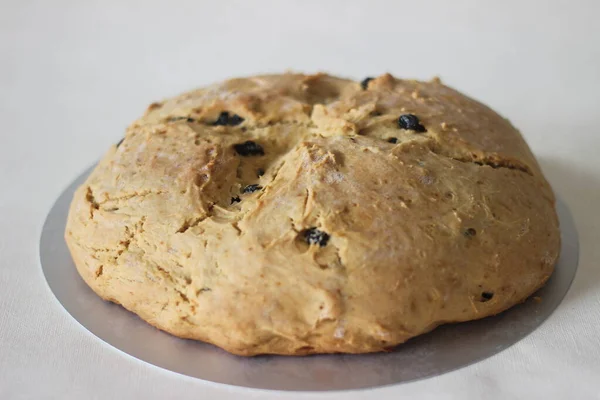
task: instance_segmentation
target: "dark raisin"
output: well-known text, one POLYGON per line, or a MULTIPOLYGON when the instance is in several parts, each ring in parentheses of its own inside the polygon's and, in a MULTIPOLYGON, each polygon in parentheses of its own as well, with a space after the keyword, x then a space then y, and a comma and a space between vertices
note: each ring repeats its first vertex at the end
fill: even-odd
POLYGON ((390 137, 392 138, 388 138, 387 140, 389 143, 393 143, 394 144, 398 142, 398 139, 394 137, 390 137))
POLYGON ((229 112, 225 111, 220 113, 216 121, 214 121, 212 125, 217 126, 224 126, 228 124, 229 118, 229 112))
POLYGON ((421 133, 426 132, 426 128, 420 123, 419 118, 412 114, 403 114, 398 119, 398 126, 403 129, 410 130, 421 133))
POLYGON ((471 228, 468 228, 463 232, 464 236, 469 237, 474 237, 476 234, 477 233, 475 229, 471 228))
POLYGON ((490 292, 482 292, 480 301, 482 302, 486 302, 492 299, 494 295, 494 293, 490 292))
POLYGON ((245 119, 236 114, 235 114, 229 118, 228 124, 231 126, 235 126, 241 124, 244 120, 245 119))
POLYGON ((242 189, 242 193, 252 193, 254 192, 262 189, 262 186, 261 186, 257 184, 251 184, 246 186, 242 189))
POLYGON ((260 155, 260 156, 264 155, 264 151, 262 147, 258 144, 252 141, 246 141, 246 142, 234 145, 234 148, 237 153, 242 156, 256 156, 260 155))
POLYGON ((232 197, 231 200, 231 204, 237 203, 242 201, 241 200, 239 196, 235 196, 237 197, 232 197))
POLYGON ((216 126, 224 126, 228 125, 231 126, 235 126, 241 124, 244 120, 245 119, 236 114, 230 115, 228 111, 224 111, 219 114, 217 120, 211 125, 216 126))
POLYGON ((116 145, 116 148, 120 148, 119 147, 123 142, 125 139, 126 138, 122 138, 116 145))
POLYGON ((360 84, 363 90, 367 90, 368 88, 369 82, 373 80, 375 78, 371 77, 368 77, 363 80, 360 84))
POLYGON ((264 175, 265 173, 264 169, 260 168, 257 171, 257 176, 260 177, 264 175))
POLYGON ((309 244, 317 244, 321 247, 325 247, 330 237, 326 232, 321 231, 314 227, 307 229, 304 233, 304 237, 305 241, 309 244))
POLYGON ((173 122, 177 121, 184 120, 189 123, 197 122, 196 121, 196 120, 188 116, 189 117, 183 116, 177 116, 173 117, 169 117, 167 120, 169 122, 173 122))

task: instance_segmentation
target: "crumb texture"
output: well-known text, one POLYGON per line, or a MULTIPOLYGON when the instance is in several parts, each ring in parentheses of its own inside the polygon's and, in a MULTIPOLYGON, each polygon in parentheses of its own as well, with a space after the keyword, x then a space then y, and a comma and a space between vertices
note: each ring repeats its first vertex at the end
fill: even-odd
POLYGON ((526 299, 550 277, 558 255, 560 240, 553 193, 521 134, 505 119, 483 105, 436 81, 427 82, 397 79, 388 74, 356 82, 325 75, 283 74, 234 79, 155 103, 127 129, 124 140, 111 148, 73 198, 65 236, 80 275, 99 296, 124 306, 154 326, 178 336, 206 341, 239 355, 271 354, 358 353, 383 351, 445 323, 465 321, 496 314, 526 299))

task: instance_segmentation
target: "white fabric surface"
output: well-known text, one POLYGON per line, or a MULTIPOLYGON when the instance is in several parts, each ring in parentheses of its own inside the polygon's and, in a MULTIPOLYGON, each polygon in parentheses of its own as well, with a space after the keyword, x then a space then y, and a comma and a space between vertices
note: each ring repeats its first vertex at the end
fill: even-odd
POLYGON ((600 247, 595 236, 600 234, 600 30, 598 1, 487 1, 465 0, 419 2, 383 1, 177 1, 0 1, 0 399, 293 399, 297 398, 362 399, 424 398, 429 399, 600 399, 600 247), (344 393, 310 394, 258 391, 220 385, 181 376, 124 356, 80 327, 60 306, 46 285, 38 262, 38 246, 42 223, 53 202, 66 185, 122 136, 125 126, 153 100, 222 78, 289 69, 313 72, 321 69, 357 79, 389 71, 399 76, 428 79, 439 73, 443 81, 491 105, 521 129, 537 156, 554 188, 572 209, 579 231, 581 247, 580 268, 569 294, 548 321, 527 338, 494 357, 440 377, 403 385, 344 393))

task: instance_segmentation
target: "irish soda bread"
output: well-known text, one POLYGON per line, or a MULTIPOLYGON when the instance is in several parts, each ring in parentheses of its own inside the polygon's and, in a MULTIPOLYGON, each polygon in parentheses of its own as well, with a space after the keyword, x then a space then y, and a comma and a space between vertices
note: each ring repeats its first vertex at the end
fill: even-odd
POLYGON ((122 305, 149 323, 176 336, 206 341, 238 355, 376 352, 387 349, 445 323, 472 320, 496 314, 526 299, 549 278, 558 255, 560 238, 553 194, 525 140, 509 122, 483 105, 434 80, 427 82, 397 79, 388 74, 358 82, 325 75, 282 74, 231 80, 150 105, 145 115, 128 127, 123 142, 111 147, 88 179, 75 193, 68 218, 66 240, 82 278, 102 298, 122 305))

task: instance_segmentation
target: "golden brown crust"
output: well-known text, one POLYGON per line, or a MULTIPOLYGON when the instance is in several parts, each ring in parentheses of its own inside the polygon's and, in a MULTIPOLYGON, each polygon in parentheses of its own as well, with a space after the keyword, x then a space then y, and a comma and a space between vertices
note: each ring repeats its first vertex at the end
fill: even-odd
POLYGON ((119 303, 155 326, 178 336, 211 342, 235 354, 302 354, 339 352, 358 353, 384 350, 444 323, 466 321, 496 314, 524 300, 548 279, 559 253, 559 233, 553 195, 526 143, 510 123, 486 107, 435 81, 427 82, 405 81, 386 74, 369 82, 365 91, 359 83, 324 75, 285 74, 235 79, 155 104, 128 129, 123 144, 110 150, 73 198, 65 237, 80 274, 91 288, 103 298, 119 303), (397 120, 401 114, 415 114, 427 132, 400 129, 397 120), (313 227, 329 235, 323 246, 307 243, 305 234, 313 227), (248 153, 236 146, 248 141, 261 145, 248 153))

